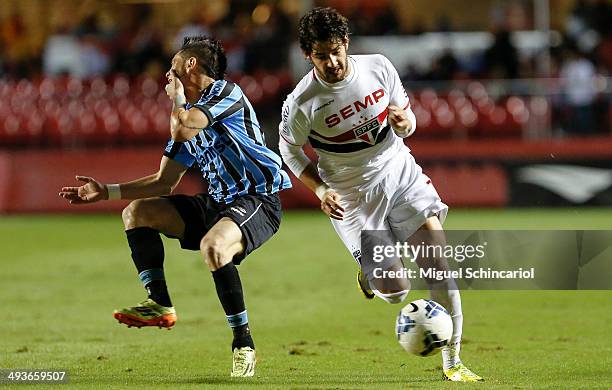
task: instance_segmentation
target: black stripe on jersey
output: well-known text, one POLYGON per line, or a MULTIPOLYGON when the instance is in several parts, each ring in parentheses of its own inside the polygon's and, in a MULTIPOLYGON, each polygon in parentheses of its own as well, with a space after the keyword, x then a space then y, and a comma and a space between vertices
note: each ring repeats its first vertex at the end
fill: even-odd
MULTIPOLYGON (((255 132, 251 118, 251 112, 249 108, 248 104, 245 100, 244 95, 241 97, 241 101, 244 107, 244 124, 247 131, 248 136, 255 141, 256 144, 262 145, 261 143, 257 141, 255 134, 255 132)), ((265 147, 265 142, 264 145, 265 147)))
POLYGON ((201 132, 201 133, 205 139, 206 142, 211 146, 213 141, 211 136, 205 131, 201 132))
MULTIPOLYGON (((244 158, 244 153, 235 140, 231 137, 228 138, 232 141, 231 145, 226 146, 232 150, 237 158, 242 161, 245 157, 244 158)), ((246 176, 247 180, 250 184, 249 186, 248 193, 252 194, 256 193, 255 185, 256 181, 254 177, 250 171, 244 167, 244 172, 246 176)), ((246 189, 243 185, 242 190, 246 189)), ((242 181, 238 180, 237 183, 242 181)), ((242 177, 239 178, 242 179, 242 177)))
POLYGON ((243 150, 245 157, 252 161, 253 164, 257 166, 264 176, 266 181, 266 190, 268 194, 272 194, 273 193, 274 181, 274 176, 270 169, 261 164, 255 159, 250 156, 249 153, 243 150))
MULTIPOLYGON (((229 187, 228 185, 219 173, 219 172, 214 162, 210 161, 209 164, 210 169, 214 176, 221 186, 221 192, 223 197, 226 198, 229 193, 229 187)), ((209 184, 213 184, 211 183, 209 182, 209 184)))
POLYGON ((198 133, 195 138, 196 140, 196 146, 202 149, 203 145, 202 134, 198 133))
MULTIPOLYGON (((246 190, 246 186, 242 181, 242 176, 236 167, 232 164, 231 160, 227 159, 223 155, 219 155, 225 169, 232 178, 236 184, 236 187, 239 193, 246 190)), ((239 153, 231 146, 227 146, 227 148, 231 148, 238 157, 239 153)))
MULTIPOLYGON (((284 180, 284 175, 279 171, 280 180, 279 191, 282 191, 284 187, 285 182, 284 184, 285 178, 284 180)), ((282 167, 281 168, 282 170, 282 167)))
MULTIPOLYGON (((317 140, 311 137, 308 137, 311 144, 313 148, 319 149, 330 152, 337 153, 349 153, 364 150, 375 145, 364 142, 361 142, 338 144, 325 143, 317 140)), ((390 125, 386 125, 381 131, 378 135, 376 139, 376 144, 382 142, 387 136, 390 129, 390 125)))
MULTIPOLYGON (((208 164, 211 176, 217 180, 221 186, 222 196, 225 197, 229 194, 229 186, 221 176, 217 167, 213 161, 209 161, 208 164)), ((205 132, 200 133, 205 139, 208 144, 212 143, 212 138, 210 138, 210 135, 205 132)), ((209 179, 209 185, 212 184, 209 179)))
POLYGON ((243 100, 241 99, 236 102, 226 110, 224 112, 217 116, 216 121, 220 121, 232 115, 238 111, 243 107, 243 100))
MULTIPOLYGON (((260 145, 265 146, 265 141, 263 143, 257 140, 254 127, 253 122, 251 118, 251 111, 243 95, 241 99, 236 102, 225 111, 218 116, 217 115, 216 121, 220 121, 238 112, 241 108, 244 109, 243 116, 243 124, 248 136, 257 144, 260 145)), ((260 131, 262 140, 265 140, 262 132, 260 131)))
POLYGON ((180 150, 180 149, 183 144, 182 142, 174 142, 170 150, 171 151, 165 151, 163 155, 170 158, 173 159, 180 150))
MULTIPOLYGON (((242 154, 247 158, 261 171, 264 176, 266 183, 266 189, 269 194, 272 194, 273 190, 274 182, 274 175, 272 171, 261 164, 255 159, 251 157, 249 153, 243 148, 239 148, 242 154)), ((219 122, 217 122, 213 128, 218 131, 223 130, 227 133, 229 137, 233 140, 235 144, 239 142, 232 137, 230 132, 226 129, 224 125, 219 122)), ((253 185, 257 182, 249 178, 249 179, 253 185)), ((248 173, 248 168, 244 170, 248 173)))
MULTIPOLYGON (((221 154, 219 154, 219 157, 223 166, 234 182, 239 193, 240 192, 246 190, 245 184, 241 182, 242 176, 236 167, 232 164, 230 160, 226 158, 221 154)), ((239 152, 236 145, 232 141, 232 145, 226 145, 227 148, 231 148, 236 156, 240 156, 239 152)), ((211 127, 218 132, 222 136, 224 129, 217 123, 211 127)), ((203 132, 205 137, 209 144, 212 144, 212 139, 208 133, 203 132)), ((223 194, 224 198, 225 197, 229 196, 229 193, 226 189, 223 194)), ((223 179, 218 174, 218 176, 220 183, 223 179)))
POLYGON ((190 154, 194 155, 195 157, 196 152, 193 146, 190 142, 185 142, 184 144, 186 145, 189 150, 190 154))
MULTIPOLYGON (((225 147, 231 149, 235 156, 240 160, 244 160, 244 152, 236 142, 233 138, 229 137, 231 144, 225 147)), ((255 185, 256 181, 254 177, 250 171, 244 167, 244 172, 249 185, 247 192, 250 194, 256 194, 255 185)), ((242 176, 239 174, 237 169, 235 169, 237 179, 233 179, 236 183, 239 192, 246 190, 245 185, 241 182, 242 176)), ((231 162, 231 159, 225 162, 225 158, 221 156, 226 167, 230 166, 235 168, 231 162)), ((224 129, 215 129, 218 131, 224 131, 224 129)))
POLYGON ((236 86, 234 83, 227 81, 223 89, 219 94, 214 96, 204 104, 204 106, 212 108, 230 95, 236 86))

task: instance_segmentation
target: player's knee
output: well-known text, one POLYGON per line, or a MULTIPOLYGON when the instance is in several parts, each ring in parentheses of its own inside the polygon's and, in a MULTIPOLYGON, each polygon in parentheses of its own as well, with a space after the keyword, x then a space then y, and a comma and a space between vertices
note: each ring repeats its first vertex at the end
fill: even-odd
POLYGON ((393 292, 382 292, 379 290, 372 290, 375 295, 389 303, 393 304, 397 304, 403 302, 406 298, 409 292, 409 290, 405 290, 393 292))
POLYGON ((205 236, 201 241, 200 245, 200 249, 206 263, 211 270, 215 270, 220 268, 228 263, 226 254, 224 249, 225 247, 222 240, 218 238, 205 236))
POLYGON ((122 214, 122 218, 126 230, 136 227, 136 220, 140 202, 140 200, 136 200, 131 202, 123 209, 122 214))
POLYGON ((147 209, 146 205, 145 200, 139 199, 131 202, 128 206, 123 209, 122 214, 122 218, 126 230, 138 227, 148 226, 151 225, 151 221, 149 221, 147 209))

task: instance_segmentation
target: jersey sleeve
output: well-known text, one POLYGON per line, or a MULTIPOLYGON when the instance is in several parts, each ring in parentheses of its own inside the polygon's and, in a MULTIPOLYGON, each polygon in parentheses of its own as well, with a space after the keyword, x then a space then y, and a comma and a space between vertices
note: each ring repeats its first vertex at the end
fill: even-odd
POLYGON ((384 66, 387 83, 389 94, 390 104, 397 106, 403 109, 408 109, 410 105, 409 99, 407 93, 404 88, 402 82, 396 69, 392 63, 385 57, 381 56, 383 59, 383 66, 384 66))
POLYGON ((167 145, 163 154, 165 156, 189 168, 193 165, 195 161, 195 157, 191 154, 190 154, 186 144, 182 142, 175 142, 174 140, 170 139, 167 145))
POLYGON ((193 106, 203 112, 207 117, 209 122, 209 126, 224 119, 237 111, 243 107, 244 103, 242 92, 238 86, 231 82, 223 80, 217 80, 213 85, 209 93, 205 95, 193 106))
POLYGON ((295 146, 301 146, 307 143, 310 129, 306 115, 303 114, 296 103, 293 97, 289 95, 283 105, 282 111, 281 122, 279 125, 279 136, 283 138, 288 143, 295 146))

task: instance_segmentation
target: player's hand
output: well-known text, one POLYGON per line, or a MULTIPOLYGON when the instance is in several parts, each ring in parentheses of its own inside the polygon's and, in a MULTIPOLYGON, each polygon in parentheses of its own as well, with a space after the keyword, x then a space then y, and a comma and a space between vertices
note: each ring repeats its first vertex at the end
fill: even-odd
POLYGON ((332 219, 343 220, 344 208, 339 204, 340 200, 340 195, 333 190, 329 188, 323 195, 321 199, 321 210, 332 219))
POLYGON ((165 86, 165 90, 170 99, 174 101, 178 97, 184 98, 185 90, 184 92, 184 87, 182 83, 176 73, 173 70, 166 72, 166 76, 169 83, 165 86))
POLYGON ((108 199, 108 192, 106 186, 102 184, 90 177, 80 176, 76 176, 76 179, 85 183, 79 187, 63 187, 58 195, 67 200, 72 204, 80 204, 98 202, 96 201, 108 199))
POLYGON ((402 134, 406 134, 410 132, 412 124, 409 119, 406 111, 394 105, 390 105, 388 108, 388 121, 394 130, 398 135, 402 134))

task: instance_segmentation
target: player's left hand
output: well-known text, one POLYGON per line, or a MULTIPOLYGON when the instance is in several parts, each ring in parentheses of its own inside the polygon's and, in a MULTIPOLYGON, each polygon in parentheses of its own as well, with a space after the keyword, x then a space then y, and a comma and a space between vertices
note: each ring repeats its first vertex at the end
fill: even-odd
POLYGON ((108 192, 105 185, 90 177, 77 175, 75 179, 84 183, 84 184, 78 187, 62 187, 59 196, 67 200, 72 204, 80 204, 98 202, 96 201, 108 199, 108 192))
POLYGON ((321 210, 332 219, 339 220, 343 220, 344 216, 344 208, 340 204, 340 195, 332 189, 328 189, 321 198, 321 210))
POLYGON ((185 92, 184 87, 177 74, 173 70, 166 72, 166 76, 168 80, 168 84, 165 86, 165 90, 170 99, 174 101, 178 97, 184 97, 185 92))
POLYGON ((410 132, 412 125, 408 117, 407 112, 399 107, 391 104, 388 108, 388 121, 396 133, 405 134, 410 132))

